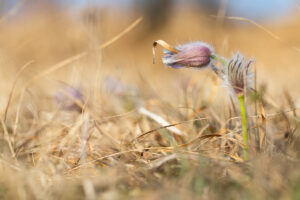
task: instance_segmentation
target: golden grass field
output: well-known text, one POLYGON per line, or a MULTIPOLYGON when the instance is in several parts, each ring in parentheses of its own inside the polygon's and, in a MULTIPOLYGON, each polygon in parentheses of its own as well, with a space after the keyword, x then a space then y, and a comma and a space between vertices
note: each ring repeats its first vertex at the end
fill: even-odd
POLYGON ((279 23, 259 25, 245 19, 217 19, 210 15, 182 10, 171 14, 168 22, 153 30, 147 26, 147 20, 137 13, 123 15, 104 10, 98 15, 94 13, 90 19, 83 14, 76 20, 62 10, 41 9, 17 20, 1 19, 0 28, 0 106, 1 110, 0 181, 0 199, 208 199, 300 199, 299 97, 300 53, 300 15, 294 15, 279 23), (152 42, 162 39, 173 45, 199 40, 212 45, 218 54, 227 57, 238 51, 247 57, 256 60, 251 70, 256 71, 257 95, 249 94, 247 100, 249 131, 249 160, 245 161, 242 156, 241 126, 239 109, 215 75, 208 70, 173 69, 165 67, 161 61, 161 48, 157 48, 156 65, 152 61, 152 42), (62 90, 67 84, 82 91, 82 101, 78 101, 62 90), (174 134, 174 130, 159 123, 149 116, 149 112, 164 119, 184 135, 180 136, 174 134), (76 108, 64 110, 56 99, 57 94, 76 108), (136 101, 143 109, 136 106, 136 101))

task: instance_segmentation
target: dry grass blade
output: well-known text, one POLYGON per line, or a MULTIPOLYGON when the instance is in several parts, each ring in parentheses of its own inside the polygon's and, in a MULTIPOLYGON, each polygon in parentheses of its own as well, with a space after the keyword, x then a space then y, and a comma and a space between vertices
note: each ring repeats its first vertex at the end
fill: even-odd
POLYGON ((3 119, 2 117, 0 120, 1 120, 1 124, 3 128, 4 132, 4 136, 8 144, 10 151, 12 155, 12 157, 15 157, 15 153, 14 150, 10 137, 8 133, 7 128, 3 119))
MULTIPOLYGON (((177 146, 163 147, 151 147, 139 149, 134 149, 122 151, 118 152, 103 156, 93 160, 89 161, 85 163, 80 164, 74 167, 67 172, 71 173, 70 172, 78 169, 81 168, 86 165, 89 164, 95 163, 95 162, 103 160, 109 158, 122 155, 125 154, 139 152, 148 151, 153 150, 151 151, 168 152, 173 151, 173 150, 181 147, 181 145, 177 146)), ((197 153, 195 152, 194 152, 192 153, 197 153)), ((197 154, 199 154, 198 151, 197 154)), ((214 137, 213 135, 212 137, 214 137)))
POLYGON ((197 141, 206 139, 210 138, 221 137, 222 135, 218 133, 214 134, 210 134, 204 135, 197 137, 194 139, 184 144, 176 146, 176 148, 179 148, 186 147, 196 142, 197 141))
POLYGON ((81 147, 79 160, 77 162, 85 163, 86 161, 87 154, 86 150, 88 143, 89 138, 90 140, 90 135, 88 135, 88 131, 89 125, 88 127, 89 119, 90 118, 88 113, 84 113, 86 114, 82 115, 83 124, 81 128, 81 137, 80 135, 81 141, 81 147))
POLYGON ((33 63, 33 61, 30 61, 28 62, 24 65, 22 67, 18 72, 14 81, 13 84, 12 88, 10 92, 7 104, 5 109, 4 116, 4 123, 6 120, 8 109, 10 105, 12 98, 16 85, 17 82, 19 78, 23 71, 33 63))
POLYGON ((23 170, 19 167, 17 166, 16 166, 8 161, 4 160, 5 159, 0 159, 0 162, 5 165, 10 167, 11 169, 15 169, 14 170, 19 172, 23 170))
POLYGON ((109 134, 108 134, 100 128, 100 127, 96 121, 94 121, 94 124, 99 133, 102 134, 109 139, 118 146, 121 144, 119 141, 114 138, 109 134))
POLYGON ((264 148, 266 144, 266 124, 267 120, 265 112, 263 105, 261 101, 259 101, 259 107, 260 111, 261 115, 260 113, 262 120, 261 125, 259 129, 259 141, 260 149, 264 149, 264 148))
POLYGON ((171 154, 166 156, 165 156, 161 158, 159 158, 151 162, 149 168, 152 169, 160 167, 162 165, 167 162, 171 160, 173 160, 177 158, 177 155, 175 154, 171 154))
MULTIPOLYGON (((112 157, 118 156, 129 153, 138 152, 142 152, 146 150, 148 151, 151 150, 165 152, 169 152, 176 149, 185 147, 200 139, 204 139, 217 137, 221 137, 223 133, 227 131, 226 129, 222 129, 215 134, 213 134, 203 135, 198 137, 191 141, 185 144, 173 146, 163 147, 151 147, 140 149, 134 149, 123 151, 118 152, 103 156, 94 160, 88 161, 90 162, 83 163, 72 168, 69 172, 77 169, 82 167, 87 164, 89 164, 105 159, 112 157)), ((143 134, 138 137, 141 137, 145 135, 145 134, 143 134)), ((153 129, 151 132, 154 131, 153 129)), ((150 132, 145 133, 147 134, 148 133, 150 132)), ((192 152, 195 153, 197 152, 192 152)))
POLYGON ((171 124, 168 122, 160 116, 147 110, 146 108, 142 107, 141 106, 138 110, 138 112, 150 118, 158 123, 169 130, 170 131, 177 135, 181 136, 185 135, 184 133, 175 127, 169 125, 171 124))
POLYGON ((196 119, 184 121, 178 123, 170 124, 166 126, 162 126, 155 129, 153 129, 144 133, 143 133, 137 137, 132 140, 131 142, 135 141, 136 140, 140 139, 145 136, 149 134, 158 130, 164 129, 170 127, 185 123, 195 121, 202 120, 206 120, 209 118, 196 118, 196 119))
POLYGON ((280 40, 280 37, 276 35, 269 30, 263 26, 252 20, 245 18, 241 17, 229 16, 230 17, 226 17, 226 19, 236 20, 240 21, 244 21, 248 22, 252 24, 260 29, 265 32, 273 38, 277 40, 280 40))
POLYGON ((159 127, 155 129, 153 129, 144 133, 143 133, 134 139, 133 138, 132 142, 136 140, 140 139, 145 136, 149 134, 159 130, 168 128, 174 126, 181 124, 182 123, 175 123, 177 124, 172 124, 164 126, 159 127))
POLYGON ((292 109, 294 117, 298 118, 297 117, 297 115, 295 107, 295 103, 292 98, 289 92, 287 91, 285 91, 284 94, 286 99, 288 103, 290 108, 292 109))
MULTIPOLYGON (((241 17, 229 16, 230 17, 226 17, 226 19, 234 20, 243 21, 247 22, 257 27, 266 33, 274 39, 280 41, 281 41, 281 38, 277 35, 272 32, 268 29, 254 21, 246 18, 241 17)), ((300 52, 300 48, 299 47, 291 46, 289 46, 293 49, 299 52, 300 52)))
POLYGON ((217 94, 219 88, 218 85, 218 83, 219 85, 218 80, 216 76, 211 76, 212 78, 213 83, 213 87, 207 100, 208 104, 212 104, 212 103, 214 100, 217 94))
POLYGON ((198 115, 201 111, 205 109, 210 105, 212 104, 216 97, 218 89, 219 89, 218 80, 216 76, 212 75, 211 77, 210 75, 212 82, 213 82, 211 91, 210 92, 209 96, 206 101, 205 105, 202 105, 202 103, 203 99, 199 98, 196 105, 196 110, 188 116, 190 117, 188 118, 193 118, 198 115))
POLYGON ((140 17, 137 19, 125 29, 117 35, 108 41, 101 45, 98 49, 101 50, 107 47, 117 41, 129 32, 139 24, 143 19, 144 18, 140 17))
POLYGON ((134 149, 130 150, 122 151, 118 152, 103 156, 94 160, 92 160, 88 162, 81 164, 78 165, 74 167, 67 172, 69 172, 73 171, 82 167, 85 165, 94 163, 101 160, 113 157, 118 156, 129 153, 138 152, 140 152, 144 150, 142 149, 134 149))

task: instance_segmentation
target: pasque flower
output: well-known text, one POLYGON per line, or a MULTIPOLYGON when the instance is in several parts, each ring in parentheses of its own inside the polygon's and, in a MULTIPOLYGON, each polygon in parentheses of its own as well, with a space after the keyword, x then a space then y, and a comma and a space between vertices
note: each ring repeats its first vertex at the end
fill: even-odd
POLYGON ((244 159, 247 160, 248 158, 248 130, 246 109, 245 100, 245 90, 250 87, 251 81, 253 74, 248 70, 253 60, 246 61, 244 57, 237 53, 228 61, 224 58, 214 53, 213 48, 206 44, 202 42, 195 42, 177 46, 173 47, 162 40, 158 40, 153 43, 153 54, 155 59, 155 48, 157 44, 161 45, 165 49, 164 51, 165 55, 162 60, 165 65, 175 68, 189 67, 196 68, 203 68, 208 66, 224 81, 224 85, 228 87, 230 93, 235 95, 239 101, 241 114, 242 124, 243 146, 243 151, 244 159), (212 61, 216 61, 221 63, 221 67, 216 67, 212 61))
POLYGON ((229 61, 227 64, 223 65, 221 72, 224 83, 229 89, 232 94, 231 90, 236 95, 239 101, 242 123, 243 148, 243 152, 244 160, 248 160, 248 126, 246 109, 245 100, 245 95, 246 91, 244 91, 251 87, 250 86, 252 79, 253 75, 249 70, 249 68, 253 60, 248 60, 250 61, 245 60, 245 58, 238 53, 236 53, 229 61))
POLYGON ((249 89, 252 81, 253 75, 253 73, 249 71, 249 67, 250 67, 253 60, 251 60, 247 61, 240 53, 236 53, 229 61, 227 66, 223 66, 223 71, 222 69, 223 75, 224 85, 230 89, 232 91, 238 96, 243 94, 245 89, 249 89))
MULTIPOLYGON (((164 53, 165 55, 162 60, 165 65, 175 68, 184 68, 182 67, 191 68, 203 68, 208 66, 211 62, 211 56, 214 52, 212 47, 205 43, 201 42, 198 41, 181 45, 179 45, 175 47, 173 47, 161 40, 159 40, 153 43, 154 48, 157 44, 159 44, 164 47, 164 53)), ((152 52, 155 53, 155 51, 152 52)))

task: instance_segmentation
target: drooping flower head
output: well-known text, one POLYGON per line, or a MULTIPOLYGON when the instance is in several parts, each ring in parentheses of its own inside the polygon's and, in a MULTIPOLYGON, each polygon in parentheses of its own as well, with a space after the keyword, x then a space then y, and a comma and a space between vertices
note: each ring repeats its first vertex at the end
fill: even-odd
MULTIPOLYGON (((214 51, 212 47, 205 43, 201 42, 198 41, 181 45, 179 45, 175 47, 173 47, 169 45, 165 42, 161 40, 157 40, 153 44, 154 49, 156 45, 159 44, 164 47, 164 53, 165 55, 162 60, 165 65, 175 68, 184 68, 182 67, 191 68, 204 68, 208 66, 211 62, 211 55, 212 57, 214 51)), ((155 54, 155 52, 153 49, 153 54, 155 54)))
POLYGON ((242 95, 245 91, 245 89, 247 89, 251 88, 251 85, 253 77, 253 73, 249 71, 249 68, 253 62, 253 60, 248 60, 247 62, 243 56, 238 53, 236 53, 229 61, 227 66, 223 66, 223 71, 222 69, 223 75, 224 85, 234 92, 237 96, 242 95))

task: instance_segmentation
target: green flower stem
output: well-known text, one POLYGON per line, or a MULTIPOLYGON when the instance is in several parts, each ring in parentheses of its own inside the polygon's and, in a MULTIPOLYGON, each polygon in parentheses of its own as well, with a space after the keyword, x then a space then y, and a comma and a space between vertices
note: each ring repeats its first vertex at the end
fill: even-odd
MULTIPOLYGON (((238 95, 239 102, 240 106, 242 122, 242 126, 243 144, 243 154, 244 160, 248 160, 248 135, 247 131, 248 127, 247 122, 246 110, 245 103, 245 97, 243 93, 242 95, 238 95)), ((224 58, 215 54, 210 57, 216 61, 220 62, 223 66, 228 66, 227 60, 224 58)))
POLYGON ((244 160, 248 160, 248 137, 247 128, 248 130, 247 122, 246 111, 245 102, 245 98, 243 94, 241 95, 238 96, 238 97, 240 105, 241 114, 242 122, 242 127, 243 143, 243 152, 244 160))
POLYGON ((212 57, 211 58, 219 62, 225 66, 229 65, 227 64, 227 60, 224 58, 215 54, 210 56, 212 57))

